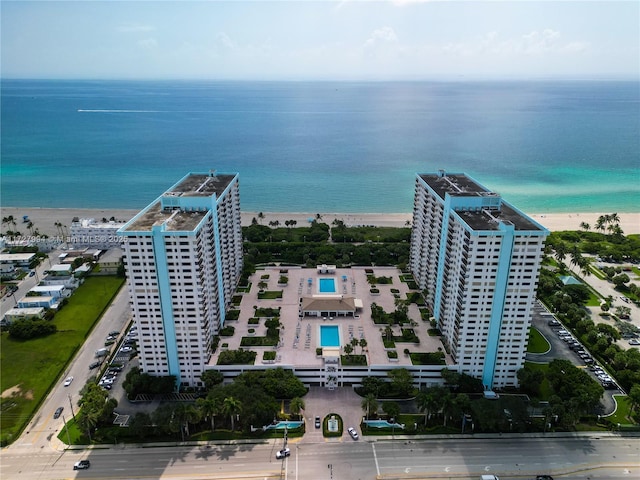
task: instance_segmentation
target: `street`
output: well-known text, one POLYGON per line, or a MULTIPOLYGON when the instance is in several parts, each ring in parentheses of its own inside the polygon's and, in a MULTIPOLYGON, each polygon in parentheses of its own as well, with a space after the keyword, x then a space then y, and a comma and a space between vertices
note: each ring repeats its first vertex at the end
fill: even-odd
POLYGON ((258 444, 207 445, 154 447, 132 446, 118 446, 88 450, 71 450, 56 452, 45 449, 35 454, 31 449, 11 449, 2 453, 1 478, 41 479, 62 478, 139 479, 194 479, 273 478, 310 480, 396 478, 443 478, 476 479, 483 473, 494 473, 502 479, 534 478, 536 474, 562 475, 562 478, 581 479, 637 478, 640 468, 640 443, 637 437, 622 437, 606 434, 601 436, 588 435, 565 438, 555 437, 525 438, 505 435, 480 438, 417 440, 398 439, 394 441, 365 439, 357 442, 345 441, 302 444, 290 443, 292 454, 283 461, 276 460, 274 455, 280 443, 271 441, 258 444), (91 469, 73 472, 73 464, 80 459, 90 459, 91 469))

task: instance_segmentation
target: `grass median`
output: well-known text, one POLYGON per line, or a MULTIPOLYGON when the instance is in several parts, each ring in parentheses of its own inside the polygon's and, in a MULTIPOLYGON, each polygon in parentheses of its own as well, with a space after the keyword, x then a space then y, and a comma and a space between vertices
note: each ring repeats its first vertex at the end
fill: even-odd
POLYGON ((86 337, 120 288, 124 282, 123 278, 110 276, 88 277, 70 298, 68 304, 56 314, 52 321, 56 324, 58 331, 50 336, 23 341, 10 340, 7 331, 0 334, 0 388, 2 392, 0 423, 1 436, 0 441, 3 446, 10 443, 18 436, 49 391, 56 383, 75 353, 85 341, 86 337))

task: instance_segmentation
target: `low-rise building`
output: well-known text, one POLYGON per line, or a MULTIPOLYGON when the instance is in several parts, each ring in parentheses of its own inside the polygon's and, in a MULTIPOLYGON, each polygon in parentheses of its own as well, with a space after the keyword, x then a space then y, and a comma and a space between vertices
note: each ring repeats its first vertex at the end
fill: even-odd
POLYGON ((4 323, 10 323, 14 321, 19 320, 37 318, 42 318, 44 314, 45 310, 43 307, 31 307, 27 308, 13 308, 9 310, 5 313, 4 319, 4 323))
POLYGON ((124 241, 124 237, 118 236, 117 231, 123 224, 115 221, 99 222, 92 218, 74 218, 71 224, 70 235, 70 243, 75 247, 90 247, 102 249, 107 249, 121 245, 124 241))
POLYGON ((57 299, 69 297, 72 293, 63 285, 39 285, 34 287, 29 291, 41 296, 49 296, 57 299))
POLYGON ((17 267, 28 268, 35 259, 37 255, 34 253, 0 253, 0 264, 4 264, 13 265, 17 267))
POLYGON ((26 296, 17 302, 17 307, 22 309, 25 308, 36 308, 40 307, 48 309, 57 309, 59 303, 57 298, 50 296, 26 296))

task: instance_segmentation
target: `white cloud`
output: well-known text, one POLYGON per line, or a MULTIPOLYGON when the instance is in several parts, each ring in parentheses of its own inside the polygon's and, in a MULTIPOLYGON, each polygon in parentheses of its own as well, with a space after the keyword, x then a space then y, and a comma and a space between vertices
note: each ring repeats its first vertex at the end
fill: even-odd
POLYGON ((216 36, 216 40, 219 45, 227 49, 231 50, 235 50, 237 47, 236 43, 224 32, 219 32, 216 36))
POLYGON ((483 54, 536 56, 548 54, 568 54, 585 52, 589 47, 589 43, 582 41, 565 41, 559 31, 548 29, 535 30, 515 38, 501 39, 497 31, 493 31, 469 41, 449 43, 442 46, 442 52, 464 56, 474 56, 483 54))
POLYGON ((398 40, 397 36, 393 28, 386 26, 375 30, 374 30, 369 38, 365 41, 364 46, 366 48, 371 48, 377 45, 382 44, 396 43, 398 40))

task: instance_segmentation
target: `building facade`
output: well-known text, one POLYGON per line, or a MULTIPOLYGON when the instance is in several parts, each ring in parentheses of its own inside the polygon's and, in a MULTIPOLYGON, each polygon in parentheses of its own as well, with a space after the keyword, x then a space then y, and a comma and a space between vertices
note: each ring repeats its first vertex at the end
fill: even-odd
POLYGON ((123 246, 132 313, 139 332, 138 343, 141 369, 152 375, 175 375, 179 385, 201 386, 200 376, 210 357, 213 337, 225 324, 225 313, 229 306, 242 270, 242 239, 238 175, 209 172, 188 174, 118 230, 117 235, 125 238, 123 246))
POLYGON ((70 235, 68 242, 73 248, 88 247, 103 249, 105 250, 114 247, 119 247, 125 239, 117 234, 118 229, 123 225, 115 221, 97 221, 92 218, 74 218, 71 224, 70 235))
POLYGON ((444 341, 460 371, 482 379, 485 390, 518 385, 516 372, 523 367, 545 240, 549 233, 546 229, 465 174, 452 174, 440 171, 432 174, 418 174, 416 179, 410 261, 411 269, 420 289, 426 293, 427 304, 443 336, 444 341))

